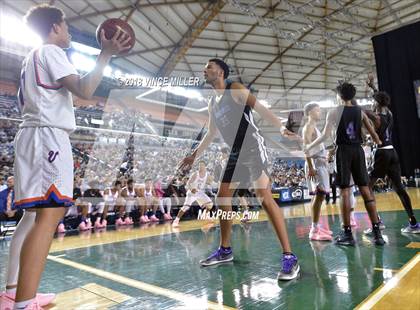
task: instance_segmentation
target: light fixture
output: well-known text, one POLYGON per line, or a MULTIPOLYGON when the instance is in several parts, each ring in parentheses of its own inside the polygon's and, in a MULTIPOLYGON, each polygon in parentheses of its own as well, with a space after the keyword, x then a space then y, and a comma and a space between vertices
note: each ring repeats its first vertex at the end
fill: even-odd
POLYGON ((89 72, 95 67, 96 63, 93 59, 86 56, 82 54, 77 52, 72 52, 70 58, 71 60, 76 69, 86 72, 89 72))
POLYGON ((0 36, 6 40, 12 42, 17 43, 24 46, 31 47, 35 47, 41 45, 42 41, 39 35, 38 35, 33 31, 22 21, 18 18, 14 16, 9 15, 2 13, 0 16, 0 36))
POLYGON ((104 68, 104 71, 103 72, 104 76, 108 77, 112 77, 112 68, 108 65, 104 68))
POLYGON ((77 42, 72 41, 71 44, 72 48, 82 53, 90 55, 99 55, 100 51, 99 49, 93 47, 77 42))
POLYGON ((258 100, 263 106, 267 108, 271 108, 271 106, 268 102, 267 100, 258 100))

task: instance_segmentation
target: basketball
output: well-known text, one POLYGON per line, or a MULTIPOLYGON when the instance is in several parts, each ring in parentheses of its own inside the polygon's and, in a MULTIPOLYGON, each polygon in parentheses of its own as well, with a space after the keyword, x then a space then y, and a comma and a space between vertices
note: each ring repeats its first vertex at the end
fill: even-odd
POLYGON ((110 39, 113 37, 119 27, 126 35, 127 33, 130 37, 130 48, 121 53, 123 54, 128 53, 133 47, 135 43, 136 39, 135 38, 135 34, 133 28, 125 21, 121 19, 113 18, 106 20, 97 27, 96 32, 96 38, 99 45, 101 46, 101 42, 100 33, 103 28, 104 30, 106 39, 110 39))

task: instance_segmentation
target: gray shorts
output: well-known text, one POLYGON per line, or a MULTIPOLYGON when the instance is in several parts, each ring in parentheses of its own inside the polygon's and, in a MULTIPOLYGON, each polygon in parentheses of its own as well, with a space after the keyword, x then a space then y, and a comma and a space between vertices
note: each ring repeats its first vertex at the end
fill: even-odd
MULTIPOLYGON (((330 192, 329 172, 327 160, 319 157, 320 158, 314 158, 313 161, 316 172, 315 180, 310 180, 307 177, 307 183, 310 195, 315 195, 319 193, 323 193, 325 194, 330 192)), ((308 174, 308 168, 306 163, 305 165, 305 171, 306 177, 308 174)))

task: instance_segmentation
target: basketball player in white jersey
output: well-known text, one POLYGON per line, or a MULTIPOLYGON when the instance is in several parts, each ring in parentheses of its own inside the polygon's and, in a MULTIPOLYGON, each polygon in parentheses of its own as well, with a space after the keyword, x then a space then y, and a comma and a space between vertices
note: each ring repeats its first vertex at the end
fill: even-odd
MULTIPOLYGON (((325 198, 326 193, 330 192, 329 175, 327 161, 327 152, 323 143, 321 143, 311 151, 311 154, 306 156, 305 170, 308 181, 309 194, 314 195, 312 202, 312 223, 309 235, 309 240, 322 241, 332 241, 332 233, 329 229, 324 229, 319 223, 322 202, 325 198)), ((321 134, 316 126, 321 116, 321 111, 320 106, 316 103, 310 102, 304 106, 304 115, 307 119, 307 120, 303 128, 303 137, 304 145, 310 144, 312 142, 321 134)))
POLYGON ((199 169, 197 172, 193 173, 187 183, 187 195, 183 207, 179 211, 177 216, 173 223, 173 227, 179 227, 179 222, 182 217, 191 207, 196 200, 200 207, 208 211, 212 209, 213 203, 210 197, 205 193, 205 189, 208 179, 208 173, 206 169, 206 165, 204 161, 199 161, 199 169))
POLYGON ((83 200, 88 209, 89 214, 95 215, 96 217, 94 225, 95 230, 101 230, 106 227, 106 220, 104 224, 101 224, 102 217, 105 207, 105 203, 103 199, 103 190, 101 193, 100 187, 100 183, 95 179, 89 182, 89 188, 83 192, 83 200))
POLYGON ((128 48, 129 37, 118 30, 111 40, 107 40, 103 31, 101 33, 102 49, 97 59, 95 68, 89 73, 81 77, 68 59, 63 49, 70 47, 70 37, 63 12, 57 8, 43 4, 29 10, 25 18, 29 27, 37 32, 43 40, 43 45, 31 51, 23 61, 18 96, 23 116, 23 121, 15 138, 15 197, 16 207, 27 210, 27 214, 37 219, 31 223, 24 221, 28 226, 18 230, 11 247, 20 249, 9 253, 19 254, 13 260, 16 265, 8 267, 14 269, 20 261, 18 280, 7 284, 8 294, 2 295, 1 306, 19 309, 40 309, 40 304, 46 304, 43 300, 36 298, 36 294, 49 250, 57 224, 64 214, 67 207, 72 205, 73 178, 73 160, 69 134, 75 130, 75 117, 73 108, 72 93, 84 99, 90 99, 102 79, 103 72, 111 57, 128 48))
POLYGON ((130 215, 137 202, 137 193, 134 187, 134 183, 133 179, 128 179, 127 184, 127 186, 123 188, 121 192, 121 196, 125 201, 125 217, 120 220, 126 225, 130 225, 134 224, 134 223, 130 215))
POLYGON ((169 183, 165 189, 162 188, 162 183, 161 178, 158 177, 158 178, 154 184, 154 188, 157 195, 159 206, 159 208, 162 214, 165 221, 167 220, 171 220, 173 219, 170 214, 172 204, 171 200, 172 192, 170 188, 171 185, 169 183), (167 212, 165 212, 165 205, 167 209, 167 212))
POLYGON ((121 181, 117 180, 116 180, 111 188, 106 189, 104 192, 105 207, 102 215, 97 216, 101 218, 100 223, 102 227, 106 227, 107 223, 108 210, 109 211, 111 210, 117 212, 118 207, 116 206, 120 206, 122 203, 120 196, 121 196, 121 181))
POLYGON ((152 208, 152 215, 149 220, 146 214, 145 219, 150 221, 153 222, 159 222, 159 220, 156 216, 156 212, 159 205, 159 200, 155 191, 153 184, 152 179, 146 179, 145 182, 145 188, 144 193, 146 204, 146 210, 150 208, 152 208))
POLYGON ((148 223, 151 221, 150 220, 147 215, 147 204, 145 194, 145 185, 144 183, 142 184, 136 184, 135 188, 137 195, 137 203, 140 215, 139 221, 141 225, 142 224, 148 223))

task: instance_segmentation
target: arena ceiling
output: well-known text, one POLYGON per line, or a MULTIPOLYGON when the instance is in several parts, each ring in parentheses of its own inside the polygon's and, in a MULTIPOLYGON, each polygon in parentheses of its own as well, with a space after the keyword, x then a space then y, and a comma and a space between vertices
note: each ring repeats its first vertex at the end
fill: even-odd
MULTIPOLYGON (((302 95, 307 89, 329 90, 335 87, 338 80, 349 79, 358 86, 359 94, 366 89, 364 82, 368 72, 375 72, 375 63, 371 41, 372 36, 420 20, 420 0, 257 0, 107 0, 49 0, 50 3, 63 9, 67 17, 68 24, 81 32, 94 36, 97 25, 108 18, 121 18, 127 20, 135 30, 137 42, 130 54, 113 59, 113 64, 126 71, 144 76, 202 76, 203 66, 210 57, 222 57, 231 67, 231 77, 256 90, 286 91, 300 94, 301 103, 307 100, 302 95)), ((37 0, 6 0, 2 2, 2 10, 21 18, 29 7, 45 1, 37 0)), ((300 105, 279 106, 276 101, 269 103, 274 110, 292 109, 300 105)))

